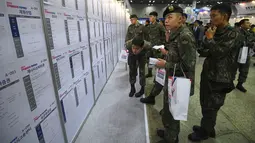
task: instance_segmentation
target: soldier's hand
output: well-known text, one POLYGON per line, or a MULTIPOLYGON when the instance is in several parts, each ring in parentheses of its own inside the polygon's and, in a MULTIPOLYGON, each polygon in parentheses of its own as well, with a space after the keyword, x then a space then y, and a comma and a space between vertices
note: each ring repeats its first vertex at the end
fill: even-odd
POLYGON ((207 28, 209 29, 205 32, 207 33, 205 34, 207 39, 213 39, 214 36, 217 29, 218 28, 214 26, 214 27, 207 28))
POLYGON ((160 48, 160 50, 163 55, 167 55, 168 51, 166 49, 162 48, 160 48))
POLYGON ((162 59, 157 59, 160 60, 156 63, 156 67, 161 68, 165 68, 166 61, 162 59))

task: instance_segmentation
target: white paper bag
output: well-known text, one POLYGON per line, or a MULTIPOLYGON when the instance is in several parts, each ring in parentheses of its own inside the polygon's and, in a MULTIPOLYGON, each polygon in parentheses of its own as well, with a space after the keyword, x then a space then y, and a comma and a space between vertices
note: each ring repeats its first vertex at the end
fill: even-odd
POLYGON ((119 61, 126 63, 128 62, 128 54, 126 50, 122 50, 119 58, 119 61))
POLYGON ((174 119, 177 120, 187 121, 188 111, 190 94, 191 86, 191 80, 183 77, 169 77, 168 82, 168 93, 169 109, 174 119))
POLYGON ((250 49, 246 46, 245 46, 241 48, 239 52, 238 61, 238 63, 243 64, 245 64, 247 60, 248 53, 248 49, 250 49))
POLYGON ((166 73, 165 69, 157 69, 156 72, 156 80, 155 78, 156 82, 157 82, 163 86, 164 86, 166 73))

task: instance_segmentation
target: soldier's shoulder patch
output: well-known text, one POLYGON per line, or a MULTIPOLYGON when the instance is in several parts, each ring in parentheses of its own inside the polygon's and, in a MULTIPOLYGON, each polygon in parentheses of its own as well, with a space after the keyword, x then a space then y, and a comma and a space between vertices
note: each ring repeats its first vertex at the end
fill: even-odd
POLYGON ((182 38, 181 40, 181 44, 184 44, 185 45, 189 43, 189 39, 187 38, 182 38))
POLYGON ((237 35, 238 34, 234 31, 230 31, 232 32, 229 32, 228 37, 231 38, 235 38, 237 35))
POLYGON ((188 44, 189 43, 191 39, 189 34, 187 33, 183 34, 181 34, 180 41, 181 44, 188 44))

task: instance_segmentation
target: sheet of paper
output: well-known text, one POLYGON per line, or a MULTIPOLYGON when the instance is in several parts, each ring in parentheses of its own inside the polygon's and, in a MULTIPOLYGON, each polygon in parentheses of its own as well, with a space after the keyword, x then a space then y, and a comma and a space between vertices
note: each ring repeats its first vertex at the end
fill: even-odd
MULTIPOLYGON (((55 74, 57 85, 59 91, 59 95, 61 99, 62 97, 66 91, 71 86, 72 82, 72 76, 70 64, 69 54, 66 52, 59 52, 57 53, 53 53, 52 59, 53 59, 54 74, 55 74)), ((62 50, 65 51, 65 50, 66 49, 62 50)))
POLYGON ((55 10, 52 9, 54 8, 46 7, 45 10, 46 19, 47 27, 47 36, 49 41, 50 47, 53 50, 59 50, 64 48, 67 47, 67 41, 68 39, 70 44, 70 42, 69 37, 67 37, 65 27, 66 29, 65 24, 64 16, 63 12, 55 10))
POLYGON ((95 25, 93 20, 89 19, 89 25, 90 35, 91 39, 95 38, 96 34, 95 36, 95 25))
POLYGON ((81 35, 80 33, 81 37, 81 41, 79 42, 87 42, 88 40, 88 32, 86 19, 82 18, 81 18, 79 22, 80 22, 80 31, 81 35))
POLYGON ((90 57, 89 46, 87 45, 88 46, 84 45, 80 44, 82 45, 80 46, 82 50, 83 51, 81 51, 83 56, 84 70, 85 72, 90 71, 91 67, 90 57))
POLYGON ((79 53, 73 53, 75 54, 70 57, 70 61, 72 62, 71 64, 72 66, 71 68, 73 71, 72 70, 73 74, 73 78, 79 78, 81 75, 83 71, 82 67, 82 63, 81 52, 77 52, 79 53))
POLYGON ((41 17, 30 18, 16 17, 12 17, 13 19, 15 18, 17 22, 21 43, 22 48, 24 53, 24 56, 28 56, 33 55, 40 51, 45 50, 46 44, 44 38, 43 30, 42 26, 42 22, 40 18, 41 17))
POLYGON ((77 21, 75 20, 67 20, 68 29, 68 33, 70 34, 66 34, 69 36, 70 42, 71 45, 79 43, 79 37, 78 28, 77 21))
POLYGON ((85 1, 83 0, 77 0, 77 4, 76 9, 78 5, 78 9, 77 10, 85 12, 86 8, 85 7, 85 1))
MULTIPOLYGON (((12 62, 17 59, 16 53, 12 47, 10 46, 10 42, 13 42, 11 41, 10 40, 10 36, 8 32, 9 27, 7 27, 7 21, 6 14, 2 12, 1 12, 3 9, 4 8, 0 7, 0 37, 0 65, 7 64, 12 62)), ((1 1, 0 4, 1 5, 2 5, 1 1)))
POLYGON ((60 143, 64 142, 64 138, 62 138, 62 132, 61 125, 59 121, 60 120, 59 115, 57 111, 57 109, 55 109, 52 113, 39 124, 35 127, 37 135, 39 142, 43 142, 43 141, 47 143, 60 143))
POLYGON ((165 47, 164 45, 163 45, 157 45, 152 48, 157 50, 165 47))
MULTIPOLYGON (((31 122, 32 124, 31 112, 28 101, 26 97, 26 92, 23 83, 22 79, 20 77, 21 73, 20 72, 19 66, 17 65, 9 66, 1 67, 0 80, 0 124, 1 128, 0 133, 1 142, 10 142, 16 138, 16 136, 19 140, 21 135, 23 135, 23 130, 30 128, 25 136, 25 138, 29 137, 33 138, 33 135, 31 135, 31 129, 32 127, 31 122)), ((22 136, 22 141, 24 140, 22 136)))
POLYGON ((153 65, 157 65, 156 64, 159 60, 155 58, 149 58, 149 64, 153 65))

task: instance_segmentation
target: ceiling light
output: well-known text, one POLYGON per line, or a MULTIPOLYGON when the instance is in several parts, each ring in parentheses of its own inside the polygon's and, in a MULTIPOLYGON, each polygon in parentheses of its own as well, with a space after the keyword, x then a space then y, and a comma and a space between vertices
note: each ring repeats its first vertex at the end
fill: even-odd
POLYGON ((252 1, 252 3, 255 3, 255 1, 252 1))
POLYGON ((151 3, 151 1, 148 2, 151 3))
POLYGON ((132 4, 132 0, 130 1, 132 4))
POLYGON ((152 2, 154 3, 155 1, 155 0, 152 2))
POLYGON ((149 4, 148 4, 149 6, 151 5, 149 4))

